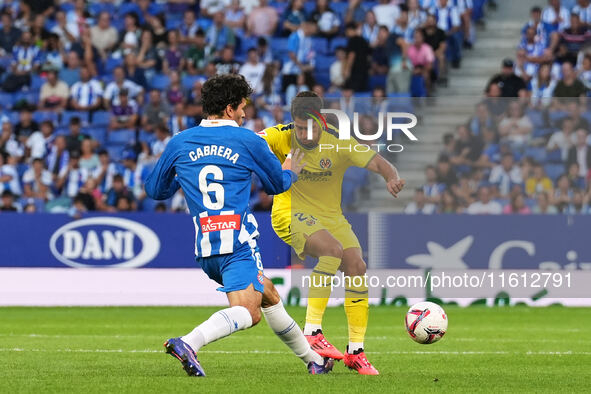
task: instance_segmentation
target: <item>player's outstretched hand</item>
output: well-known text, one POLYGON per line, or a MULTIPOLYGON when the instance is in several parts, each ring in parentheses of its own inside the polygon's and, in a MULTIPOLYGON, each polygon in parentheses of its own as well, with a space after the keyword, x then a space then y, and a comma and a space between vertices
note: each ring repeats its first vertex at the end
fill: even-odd
POLYGON ((403 179, 399 179, 397 180, 391 180, 387 182, 387 189, 391 195, 392 194, 396 199, 398 197, 398 193, 403 189, 405 184, 405 180, 403 179))
POLYGON ((296 148, 295 151, 290 152, 290 153, 285 160, 282 166, 283 170, 289 170, 293 171, 297 175, 299 175, 301 171, 305 166, 305 164, 302 160, 304 156, 303 152, 296 148))

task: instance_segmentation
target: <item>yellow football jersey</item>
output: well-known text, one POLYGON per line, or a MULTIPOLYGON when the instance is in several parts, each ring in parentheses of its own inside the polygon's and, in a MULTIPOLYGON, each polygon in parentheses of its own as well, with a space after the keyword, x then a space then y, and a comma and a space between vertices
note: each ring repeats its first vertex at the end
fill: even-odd
POLYGON ((296 145, 304 154, 303 160, 306 164, 299 176, 298 181, 285 193, 275 196, 272 211, 272 216, 289 214, 293 206, 299 210, 318 217, 333 218, 342 214, 341 205, 341 192, 344 173, 350 166, 365 167, 372 160, 376 153, 368 147, 360 144, 355 140, 339 140, 336 135, 337 131, 333 126, 329 124, 329 131, 322 131, 318 146, 310 149, 299 144, 295 137, 293 123, 284 125, 280 124, 266 129, 258 134, 266 140, 270 148, 282 163, 291 150, 292 144, 296 145))

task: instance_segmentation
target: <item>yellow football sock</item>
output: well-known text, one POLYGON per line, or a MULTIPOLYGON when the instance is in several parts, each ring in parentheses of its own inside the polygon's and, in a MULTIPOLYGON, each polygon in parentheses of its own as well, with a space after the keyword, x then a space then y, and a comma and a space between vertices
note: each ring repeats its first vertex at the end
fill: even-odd
POLYGON ((308 296, 308 304, 306 314, 306 326, 304 332, 307 335, 311 335, 312 331, 321 327, 322 320, 331 292, 331 285, 332 277, 336 274, 341 262, 340 258, 329 256, 321 256, 311 275, 311 285, 308 296))
POLYGON ((368 306, 368 288, 363 276, 352 276, 345 280, 345 302, 344 306, 348 321, 349 337, 349 343, 363 344, 368 322, 369 307, 368 306))

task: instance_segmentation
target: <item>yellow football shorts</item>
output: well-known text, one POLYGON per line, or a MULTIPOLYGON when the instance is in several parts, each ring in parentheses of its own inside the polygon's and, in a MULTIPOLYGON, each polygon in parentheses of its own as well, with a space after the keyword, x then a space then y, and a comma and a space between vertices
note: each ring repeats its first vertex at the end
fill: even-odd
POLYGON ((347 219, 342 215, 333 218, 319 217, 301 212, 293 211, 288 211, 281 214, 274 212, 272 219, 272 225, 274 230, 279 237, 293 248, 296 254, 300 259, 304 259, 304 249, 307 237, 320 230, 327 230, 335 239, 339 241, 344 249, 353 248, 355 247, 360 248, 360 244, 347 219))

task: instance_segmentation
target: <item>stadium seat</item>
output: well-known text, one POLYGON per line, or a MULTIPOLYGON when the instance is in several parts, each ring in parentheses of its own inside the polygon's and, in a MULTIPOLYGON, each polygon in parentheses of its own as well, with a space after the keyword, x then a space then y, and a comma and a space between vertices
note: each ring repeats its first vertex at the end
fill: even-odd
POLYGON ((148 13, 151 15, 157 15, 161 13, 166 13, 166 4, 159 3, 155 2, 151 2, 148 8, 148 13))
POLYGON ((341 46, 346 48, 347 44, 347 39, 343 37, 336 37, 332 39, 330 43, 329 54, 334 54, 337 47, 341 46))
POLYGON ((88 112, 80 111, 65 111, 62 113, 60 125, 63 126, 68 126, 71 119, 75 117, 79 117, 81 121, 83 126, 88 124, 88 112))
POLYGON ((167 14, 166 22, 166 26, 167 30, 174 30, 178 29, 181 25, 183 21, 183 17, 182 14, 167 14))
POLYGON ((107 12, 111 15, 115 14, 116 10, 114 4, 106 2, 90 2, 88 5, 88 12, 96 18, 102 11, 107 12))
POLYGON ((304 13, 308 15, 311 15, 314 11, 316 7, 316 2, 314 1, 306 1, 304 4, 304 13))
POLYGON ((132 12, 139 16, 141 14, 141 10, 137 4, 129 2, 130 3, 123 3, 120 5, 117 14, 123 17, 128 13, 132 12))
POLYGON ((330 68, 332 64, 335 60, 335 56, 317 55, 315 61, 316 59, 315 70, 318 72, 329 72, 330 68))
POLYGON ((279 2, 273 1, 275 2, 269 2, 269 5, 277 10, 279 15, 281 15, 284 13, 288 6, 289 5, 288 2, 279 2))
POLYGON ((211 19, 207 18, 199 18, 197 21, 197 22, 199 26, 204 32, 208 30, 211 26, 213 23, 213 21, 211 19))
POLYGON ((525 157, 529 157, 536 161, 536 162, 543 163, 546 161, 546 149, 542 147, 527 147, 524 154, 525 157))
POLYGON ((550 111, 549 114, 551 125, 559 127, 562 119, 568 116, 568 113, 564 111, 550 111))
POLYGON ((562 152, 558 149, 554 150, 553 150, 546 153, 546 158, 547 162, 552 163, 562 163, 562 152))
POLYGON ((546 164, 544 167, 547 176, 555 183, 558 178, 558 177, 564 173, 565 173, 565 168, 563 164, 546 164))
POLYGON ((550 128, 537 128, 533 130, 532 136, 535 138, 540 138, 548 136, 552 134, 555 130, 556 129, 550 128))
MULTIPOLYGON (((327 54, 329 51, 328 44, 328 40, 325 38, 319 37, 316 37, 312 38, 312 47, 317 54, 327 54)), ((318 57, 316 59, 318 62, 318 57)))
POLYGON ((106 126, 108 125, 110 120, 110 116, 109 112, 105 111, 96 111, 92 113, 91 125, 95 127, 98 126, 106 126))
POLYGON ((188 91, 192 90, 194 83, 200 79, 204 79, 205 77, 206 76, 198 75, 184 75, 181 80, 182 88, 188 91))
POLYGON ((170 79, 167 75, 163 74, 156 74, 154 76, 150 82, 150 85, 152 89, 165 90, 169 87, 170 83, 170 79))
POLYGON ((111 145, 107 144, 104 148, 108 151, 111 161, 118 162, 121 160, 123 152, 126 148, 126 146, 117 144, 115 145, 111 145))
POLYGON ((14 93, 13 99, 15 104, 16 103, 22 102, 24 101, 30 104, 34 104, 37 105, 39 101, 39 91, 29 91, 25 92, 21 91, 14 93))
POLYGON ((111 75, 113 71, 116 67, 120 66, 124 63, 122 58, 108 57, 104 65, 103 73, 106 75, 111 75))
POLYGON ((57 122, 58 118, 58 113, 57 113, 53 111, 35 111, 33 114, 33 120, 39 123, 40 123, 47 120, 51 121, 55 124, 57 122))
POLYGON ((14 97, 12 93, 2 92, 0 92, 0 106, 4 109, 11 109, 14 101, 14 97))
POLYGON ((102 145, 106 143, 107 139, 107 132, 106 128, 102 127, 91 127, 83 129, 83 133, 90 135, 93 139, 97 141, 102 145))
MULTIPOLYGON (((338 15, 341 20, 342 21, 343 21, 346 15, 347 10, 349 6, 349 2, 330 2, 330 8, 338 15)), ((365 6, 365 1, 364 4, 365 6)))
POLYGON ((36 74, 33 74, 31 78, 31 90, 35 91, 39 91, 44 83, 46 82, 46 79, 36 74))
POLYGON ((288 50, 287 52, 287 43, 288 39, 286 38, 271 38, 270 43, 270 48, 275 58, 277 58, 280 60, 285 60, 283 59, 287 57, 288 50))
POLYGON ((141 130, 139 133, 138 137, 138 141, 140 142, 144 142, 145 143, 150 144, 156 140, 154 133, 146 132, 148 131, 141 130))
POLYGON ((322 85, 325 89, 329 88, 331 84, 330 80, 330 76, 328 72, 326 71, 324 72, 318 72, 314 73, 314 78, 318 84, 322 85))
POLYGON ((131 129, 124 129, 118 130, 110 131, 107 136, 107 140, 109 145, 113 145, 117 144, 122 145, 130 145, 135 143, 136 139, 136 131, 131 129))
POLYGON ((525 112, 527 116, 530 120, 535 128, 542 128, 546 125, 544 119, 543 113, 541 111, 533 110, 529 110, 525 112))
POLYGON ((381 87, 385 89, 386 81, 386 75, 371 75, 370 78, 369 83, 371 91, 377 87, 381 87))

